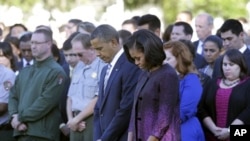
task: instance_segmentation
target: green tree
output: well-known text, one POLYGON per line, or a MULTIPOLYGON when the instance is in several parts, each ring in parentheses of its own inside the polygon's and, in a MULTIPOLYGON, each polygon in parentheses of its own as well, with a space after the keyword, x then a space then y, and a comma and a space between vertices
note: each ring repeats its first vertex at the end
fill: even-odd
POLYGON ((246 4, 247 4, 249 0, 238 0, 240 1, 230 0, 225 1, 219 0, 124 0, 125 6, 128 9, 132 9, 139 8, 145 4, 151 3, 152 4, 158 5, 163 8, 162 9, 164 14, 164 21, 166 24, 174 22, 177 14, 181 11, 183 10, 187 10, 191 11, 194 15, 198 14, 200 12, 207 12, 211 14, 213 16, 220 16, 226 19, 228 18, 232 18, 245 17, 248 19, 248 13, 246 9, 246 4))

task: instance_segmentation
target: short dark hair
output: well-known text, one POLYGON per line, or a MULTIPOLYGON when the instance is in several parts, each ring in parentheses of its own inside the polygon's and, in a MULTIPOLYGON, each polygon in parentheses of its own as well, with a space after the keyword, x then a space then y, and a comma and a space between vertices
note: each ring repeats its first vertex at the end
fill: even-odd
POLYGON ((243 32, 243 27, 242 25, 238 20, 234 19, 229 19, 225 21, 221 27, 220 26, 219 32, 222 33, 229 31, 230 31, 234 34, 238 36, 243 32))
POLYGON ((49 30, 45 29, 38 29, 34 31, 33 34, 40 33, 38 34, 43 34, 45 38, 47 41, 51 41, 52 43, 53 39, 52 34, 49 30))
POLYGON ((71 42, 74 37, 78 34, 79 34, 79 32, 75 32, 73 33, 69 36, 70 37, 66 39, 63 44, 62 49, 62 50, 66 51, 72 49, 72 45, 71 42))
POLYGON ((51 32, 52 36, 53 34, 53 32, 50 26, 44 25, 39 25, 36 27, 36 31, 38 29, 45 29, 51 32))
POLYGON ((58 58, 57 62, 59 63, 61 59, 60 52, 60 51, 57 45, 56 44, 52 44, 51 50, 53 57, 57 57, 58 58))
MULTIPOLYGON (((241 69, 240 75, 240 79, 245 79, 243 78, 247 77, 248 73, 248 68, 246 62, 246 61, 243 54, 237 49, 230 49, 228 50, 224 53, 223 58, 223 60, 226 55, 230 61, 238 65, 239 65, 240 69, 241 69)), ((220 65, 221 71, 222 73, 223 71, 222 66, 223 65, 223 61, 221 61, 221 65, 220 65)), ((224 77, 225 79, 225 76, 223 72, 222 74, 223 79, 224 77)))
POLYGON ((79 24, 83 21, 79 19, 71 19, 67 22, 70 23, 72 23, 77 26, 79 24))
POLYGON ((15 27, 21 27, 25 30, 23 31, 28 31, 27 27, 23 24, 19 23, 18 23, 16 24, 15 24, 11 26, 10 27, 10 31, 15 27))
POLYGON ((155 15, 149 14, 148 14, 141 16, 141 18, 139 20, 138 25, 141 26, 147 24, 148 24, 149 28, 149 30, 153 31, 153 32, 157 29, 161 27, 161 23, 159 18, 155 15))
POLYGON ((138 23, 141 17, 137 15, 136 15, 131 18, 131 19, 135 21, 136 21, 137 26, 138 24, 138 23))
POLYGON ((132 34, 128 31, 123 29, 118 31, 119 36, 123 43, 125 43, 132 34))
POLYGON ((193 35, 193 30, 191 26, 189 26, 191 25, 185 22, 177 22, 173 25, 176 26, 183 26, 184 30, 184 33, 187 35, 193 35))
POLYGON ((163 49, 163 44, 160 38, 153 33, 145 29, 141 29, 133 33, 133 34, 124 45, 124 51, 127 57, 130 62, 134 63, 134 59, 130 56, 129 52, 129 48, 130 49, 134 48, 140 51, 145 54, 146 69, 150 70, 152 68, 156 66, 161 66, 166 57, 165 53, 163 49))
POLYGON ((97 38, 105 42, 108 42, 113 39, 116 39, 117 43, 119 43, 119 35, 116 29, 110 25, 106 24, 101 24, 103 25, 99 25, 92 33, 91 36, 91 40, 95 39, 96 38, 97 38))
POLYGON ((32 36, 32 32, 27 32, 25 33, 19 38, 19 42, 26 42, 30 41, 32 36))

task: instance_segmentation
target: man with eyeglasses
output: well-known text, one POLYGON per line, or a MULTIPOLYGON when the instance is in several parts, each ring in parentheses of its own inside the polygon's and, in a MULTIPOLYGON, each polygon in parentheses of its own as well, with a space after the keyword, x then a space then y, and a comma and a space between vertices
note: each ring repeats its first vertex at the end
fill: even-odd
POLYGON ((17 63, 17 67, 19 71, 20 70, 25 67, 32 65, 33 65, 34 62, 33 57, 31 51, 31 46, 30 42, 32 34, 32 32, 26 32, 28 33, 24 33, 20 38, 19 40, 20 44, 19 42, 19 47, 21 51, 21 57, 22 55, 21 61, 17 63))
POLYGON ((60 141, 60 136, 59 125, 61 121, 61 116, 59 106, 60 98, 65 86, 66 75, 62 67, 56 62, 52 56, 51 50, 52 42, 52 33, 44 29, 38 29, 32 33, 31 42, 30 40, 32 55, 34 56, 35 60, 33 65, 25 68, 20 71, 12 88, 10 91, 8 108, 11 119, 11 124, 14 129, 14 137, 19 141, 29 141, 33 140, 40 141, 60 141))

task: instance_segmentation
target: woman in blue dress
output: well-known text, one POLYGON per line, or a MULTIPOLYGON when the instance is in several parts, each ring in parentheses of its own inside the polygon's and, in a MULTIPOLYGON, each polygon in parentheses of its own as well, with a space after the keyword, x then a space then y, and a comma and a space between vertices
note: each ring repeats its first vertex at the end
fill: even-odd
POLYGON ((164 44, 164 49, 166 54, 166 58, 165 63, 167 63, 171 65, 176 71, 179 77, 180 81, 180 86, 179 90, 180 98, 180 105, 181 127, 181 140, 184 141, 205 141, 204 135, 200 122, 196 116, 198 103, 199 103, 202 93, 202 85, 199 79, 198 72, 193 63, 193 59, 192 55, 187 46, 183 43, 179 41, 170 41, 164 44))

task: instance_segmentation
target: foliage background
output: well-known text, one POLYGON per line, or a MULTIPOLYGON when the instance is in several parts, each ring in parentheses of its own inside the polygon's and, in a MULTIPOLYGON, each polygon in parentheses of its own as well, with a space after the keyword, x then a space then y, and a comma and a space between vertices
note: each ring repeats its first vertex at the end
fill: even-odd
MULTIPOLYGON (((124 0, 125 9, 128 10, 138 9, 144 5, 149 4, 157 6, 161 8, 163 12, 164 20, 165 23, 169 23, 174 22, 177 13, 183 10, 188 10, 192 11, 193 15, 195 15, 200 12, 205 11, 216 17, 216 16, 220 16, 225 19, 229 18, 233 18, 244 17, 249 19, 249 14, 247 10, 246 6, 249 0, 237 0, 239 1, 233 0, 124 0)), ((38 2, 43 3, 46 9, 50 11, 55 8, 57 8, 63 11, 67 11, 76 6, 90 2, 97 4, 101 7, 98 11, 100 14, 104 11, 106 7, 117 1, 118 0, 0 0, 1 5, 7 5, 11 6, 12 5, 17 6, 22 8, 26 15, 28 15, 31 8, 38 2)))

